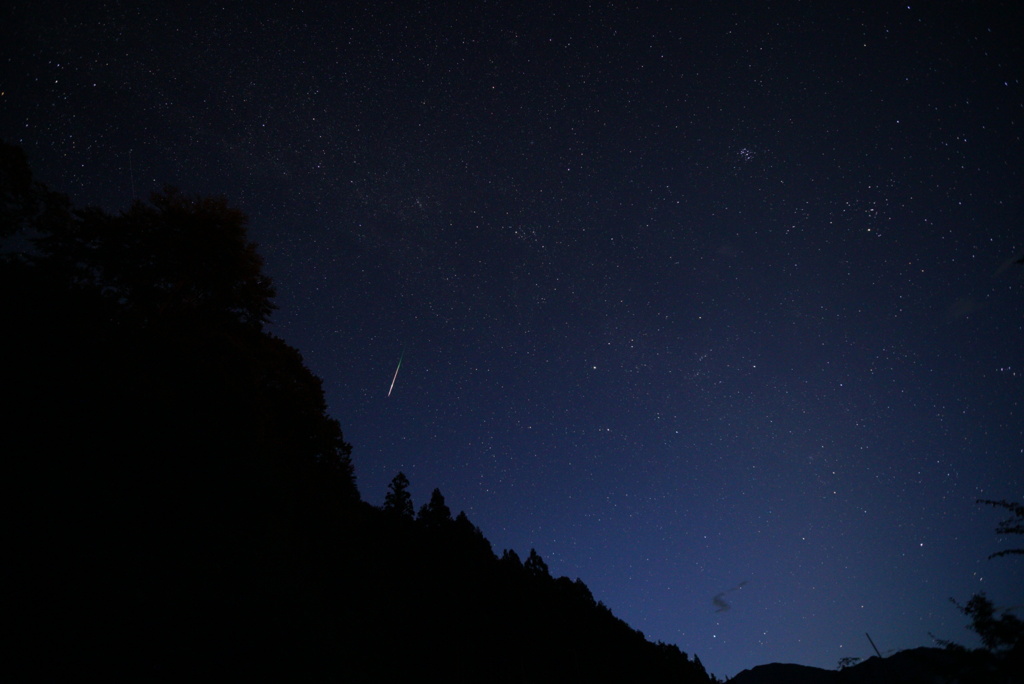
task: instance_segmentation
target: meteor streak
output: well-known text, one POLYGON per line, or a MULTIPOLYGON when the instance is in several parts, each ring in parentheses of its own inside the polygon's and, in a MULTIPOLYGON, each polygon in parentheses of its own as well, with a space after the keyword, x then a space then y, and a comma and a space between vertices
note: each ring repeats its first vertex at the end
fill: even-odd
POLYGON ((404 348, 402 353, 392 380, 387 396, 390 397, 397 378, 397 375, 401 366, 402 361, 404 358, 404 348))

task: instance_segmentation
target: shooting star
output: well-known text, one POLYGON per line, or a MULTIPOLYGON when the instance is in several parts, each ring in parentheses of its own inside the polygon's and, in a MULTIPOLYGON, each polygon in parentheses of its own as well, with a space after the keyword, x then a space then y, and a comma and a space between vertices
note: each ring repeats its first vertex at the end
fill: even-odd
POLYGON ((402 361, 404 358, 404 348, 402 353, 392 380, 387 396, 390 397, 396 381, 399 370, 401 366, 402 361))

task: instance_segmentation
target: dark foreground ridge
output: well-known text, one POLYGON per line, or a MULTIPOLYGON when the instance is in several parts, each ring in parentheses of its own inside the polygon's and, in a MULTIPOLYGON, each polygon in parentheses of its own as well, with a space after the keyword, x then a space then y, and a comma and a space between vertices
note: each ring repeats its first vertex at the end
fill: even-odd
POLYGON ((109 680, 160 681, 250 677, 280 681, 565 682, 577 681, 710 682, 700 662, 671 645, 650 642, 595 600, 583 581, 552 577, 539 554, 532 550, 524 563, 512 550, 499 556, 465 515, 452 516, 439 491, 415 516, 398 477, 383 510, 361 501, 340 425, 327 415, 321 385, 296 350, 264 330, 274 293, 255 248, 245 237, 245 217, 217 199, 193 199, 169 190, 118 215, 72 208, 66 199, 33 181, 21 150, 0 144, 0 305, 5 355, 0 370, 4 424, 4 480, 10 493, 12 533, 6 556, 13 575, 7 617, 24 646, 6 668, 14 681, 109 680))

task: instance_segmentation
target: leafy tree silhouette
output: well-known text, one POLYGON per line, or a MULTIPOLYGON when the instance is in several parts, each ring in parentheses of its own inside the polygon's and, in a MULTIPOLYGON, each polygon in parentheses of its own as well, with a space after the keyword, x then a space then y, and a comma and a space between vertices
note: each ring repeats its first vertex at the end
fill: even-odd
POLYGON ((1004 611, 1001 616, 996 617, 994 604, 983 592, 974 595, 964 606, 953 601, 962 612, 971 619, 970 629, 979 635, 985 647, 995 652, 1003 652, 1021 648, 1024 644, 1024 622, 1010 613, 1004 611))
POLYGON ((338 423, 327 415, 320 381, 306 368, 298 351, 262 330, 272 308, 273 287, 245 230, 246 218, 220 199, 191 199, 169 190, 116 216, 97 209, 74 210, 67 198, 34 181, 21 150, 0 143, 0 234, 6 239, 0 263, 0 288, 14 296, 0 298, 0 318, 5 324, 5 363, 0 366, 0 408, 12 429, 4 436, 4 477, 16 494, 8 500, 23 522, 11 540, 21 593, 12 611, 51 667, 101 662, 152 674, 151 668, 243 661, 238 654, 250 644, 291 643, 284 628, 306 604, 295 600, 307 560, 322 553, 311 539, 328 538, 360 503, 349 452, 338 423))
MULTIPOLYGON (((1024 505, 1003 500, 997 500, 978 499, 977 503, 1008 509, 1014 515, 998 524, 995 532, 1000 535, 1024 534, 1024 505)), ((1024 554, 1024 548, 1012 548, 993 553, 988 557, 991 559, 1007 555, 1024 554)))
POLYGON ((114 217, 96 208, 75 211, 71 220, 50 223, 36 243, 45 258, 62 265, 75 284, 97 287, 143 323, 184 317, 231 320, 261 329, 273 309, 274 291, 269 278, 262 273, 263 261, 246 235, 247 218, 242 212, 228 206, 224 198, 188 198, 172 187, 152 195, 149 203, 135 202, 128 211, 114 217))
MULTIPOLYGON (((971 622, 968 628, 979 636, 984 646, 995 660, 999 672, 1010 678, 1005 681, 1024 681, 1024 622, 1006 609, 997 618, 995 604, 981 591, 973 596, 965 604, 961 604, 953 598, 949 599, 971 622)), ((1024 506, 1003 500, 980 500, 976 502, 1010 510, 1015 516, 1000 522, 996 529, 997 534, 1024 534, 1024 506)), ((1010 555, 1024 553, 1024 549, 1009 549, 989 555, 989 559, 1010 555)), ((935 639, 946 648, 963 652, 964 648, 949 640, 935 639)))
POLYGON ((389 483, 382 510, 386 513, 397 518, 412 520, 414 516, 414 508, 412 499, 408 489, 410 483, 407 477, 403 472, 399 472, 389 483))
MULTIPOLYGON (((986 648, 995 652, 1010 653, 1012 660, 1018 668, 1024 669, 1024 622, 1008 611, 1002 612, 1001 616, 996 617, 994 603, 982 592, 974 595, 964 606, 951 599, 961 612, 971 619, 970 629, 978 634, 986 648)), ((1024 534, 1024 505, 1003 500, 978 499, 977 503, 1006 509, 1012 512, 1014 516, 999 523, 996 529, 997 534, 1024 534)), ((1024 554, 1024 549, 1014 548, 994 553, 989 556, 989 560, 1007 555, 1024 554)))
MULTIPOLYGON (((965 615, 971 619, 970 629, 978 634, 986 648, 1002 657, 1006 673, 1016 677, 1015 681, 1024 681, 1024 622, 1008 611, 1003 611, 1000 617, 996 617, 994 603, 982 592, 974 595, 963 606, 951 597, 950 601, 965 615)), ((1024 505, 1006 500, 977 499, 976 503, 1009 510, 1012 515, 998 524, 995 531, 999 535, 1024 535, 1024 505)), ((988 555, 989 560, 1006 556, 1024 554, 1024 548, 1009 548, 988 555)), ((1014 262, 1024 266, 1024 254, 1014 262)), ((953 646, 952 642, 939 640, 947 646, 953 646)))
POLYGON ((856 665, 861 661, 861 657, 844 657, 838 660, 837 670, 843 670, 852 667, 856 665))

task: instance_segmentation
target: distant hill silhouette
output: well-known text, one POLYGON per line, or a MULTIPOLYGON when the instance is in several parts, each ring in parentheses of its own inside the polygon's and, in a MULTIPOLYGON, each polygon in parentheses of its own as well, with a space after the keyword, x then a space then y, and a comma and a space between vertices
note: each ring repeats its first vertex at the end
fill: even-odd
POLYGON ((800 665, 776 663, 758 666, 741 672, 729 680, 730 684, 1018 684, 1024 680, 1019 661, 997 656, 985 650, 969 651, 957 648, 917 648, 895 653, 885 658, 874 657, 853 666, 836 671, 800 665))
POLYGON ((7 619, 23 645, 5 667, 11 681, 105 679, 144 681, 257 678, 282 681, 401 682, 711 681, 700 662, 670 645, 650 642, 596 601, 583 581, 552 577, 536 550, 523 562, 514 551, 498 555, 464 513, 453 517, 439 490, 414 516, 411 501, 393 490, 383 510, 361 501, 340 425, 327 415, 320 381, 306 368, 298 351, 264 330, 274 294, 254 245, 246 239, 244 216, 219 199, 190 198, 170 189, 115 216, 97 209, 74 209, 66 198, 34 181, 22 151, 0 143, 0 283, 4 357, 0 369, 3 465, 13 528, 6 555, 11 572, 7 619))

